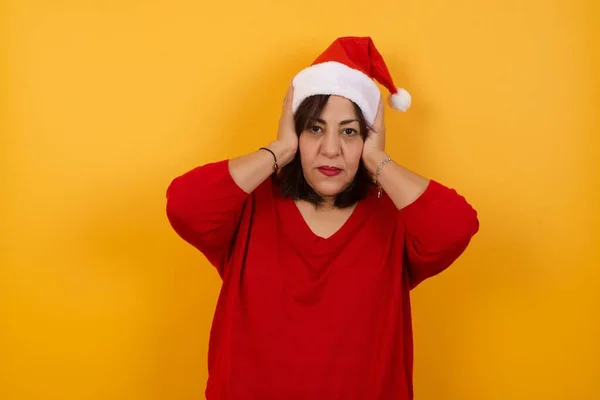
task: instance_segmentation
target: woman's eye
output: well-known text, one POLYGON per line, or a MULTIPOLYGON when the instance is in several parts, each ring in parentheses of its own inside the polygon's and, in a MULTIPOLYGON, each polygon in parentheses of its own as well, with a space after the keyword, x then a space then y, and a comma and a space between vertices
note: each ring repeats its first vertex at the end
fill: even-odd
POLYGON ((344 134, 349 136, 352 135, 356 134, 358 132, 354 129, 350 128, 347 128, 343 130, 343 132, 344 134))
POLYGON ((317 133, 321 132, 321 127, 314 125, 316 126, 311 126, 309 129, 309 131, 313 133, 317 133))

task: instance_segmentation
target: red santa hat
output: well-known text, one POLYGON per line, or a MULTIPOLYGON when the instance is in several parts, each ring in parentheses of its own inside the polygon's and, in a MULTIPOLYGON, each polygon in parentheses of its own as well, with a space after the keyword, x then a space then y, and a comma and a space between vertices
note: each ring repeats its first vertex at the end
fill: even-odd
POLYGON ((401 111, 405 111, 411 106, 411 95, 404 89, 396 87, 384 61, 370 37, 342 37, 337 39, 308 67, 299 72, 293 79, 294 93, 292 104, 294 113, 305 98, 314 95, 325 94, 342 96, 356 103, 360 107, 369 125, 374 122, 378 108, 381 94, 377 85, 372 79, 375 79, 390 92, 389 103, 392 108, 401 111))

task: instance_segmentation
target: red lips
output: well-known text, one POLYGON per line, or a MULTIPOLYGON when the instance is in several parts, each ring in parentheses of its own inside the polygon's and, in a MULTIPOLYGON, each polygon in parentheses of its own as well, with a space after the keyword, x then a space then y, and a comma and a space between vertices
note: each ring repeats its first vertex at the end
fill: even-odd
POLYGON ((326 176, 333 176, 337 175, 343 171, 339 168, 330 166, 322 166, 318 168, 319 172, 326 176))

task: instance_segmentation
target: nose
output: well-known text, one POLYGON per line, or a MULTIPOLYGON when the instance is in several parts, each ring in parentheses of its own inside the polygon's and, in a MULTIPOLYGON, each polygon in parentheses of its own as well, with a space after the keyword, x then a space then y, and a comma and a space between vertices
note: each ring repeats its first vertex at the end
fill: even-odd
POLYGON ((335 133, 330 131, 323 135, 323 141, 321 146, 321 150, 322 154, 329 158, 333 158, 341 154, 341 145, 340 136, 335 133))

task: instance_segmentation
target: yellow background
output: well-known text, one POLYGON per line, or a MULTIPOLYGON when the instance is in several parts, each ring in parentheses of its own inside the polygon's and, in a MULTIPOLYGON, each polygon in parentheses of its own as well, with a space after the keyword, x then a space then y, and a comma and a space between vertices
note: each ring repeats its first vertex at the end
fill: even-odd
POLYGON ((0 399, 42 399, 197 399, 203 397, 209 327, 219 288, 218 277, 201 255, 173 234, 164 216, 164 191, 173 177, 198 164, 252 151, 274 138, 282 99, 290 77, 305 66, 338 35, 372 35, 398 84, 413 93, 414 106, 407 114, 387 112, 388 152, 408 167, 460 189, 480 212, 481 231, 463 257, 448 271, 414 291, 417 400, 600 399, 600 331, 599 210, 600 8, 597 1, 521 0, 442 0, 358 2, 334 0, 205 2, 188 0, 51 1, 3 0, 1 13, 1 79, 2 239, 0 281, 0 399))

